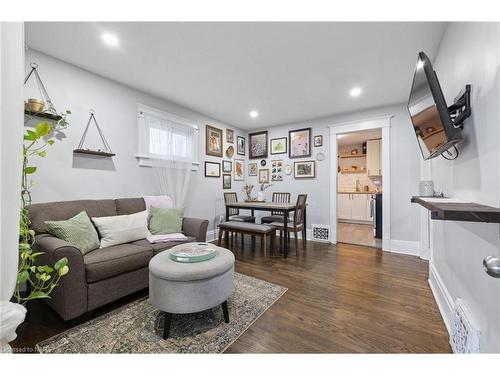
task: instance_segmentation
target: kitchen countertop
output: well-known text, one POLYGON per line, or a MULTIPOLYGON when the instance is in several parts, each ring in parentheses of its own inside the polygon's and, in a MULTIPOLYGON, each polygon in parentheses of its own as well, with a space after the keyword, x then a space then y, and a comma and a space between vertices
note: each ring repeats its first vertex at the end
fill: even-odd
POLYGON ((376 191, 337 191, 338 194, 375 194, 378 192, 376 191))

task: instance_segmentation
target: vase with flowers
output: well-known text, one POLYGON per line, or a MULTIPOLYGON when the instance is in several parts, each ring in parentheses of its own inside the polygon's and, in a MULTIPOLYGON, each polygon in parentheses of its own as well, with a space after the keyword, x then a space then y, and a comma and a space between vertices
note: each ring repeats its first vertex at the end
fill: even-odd
POLYGON ((248 183, 246 183, 245 185, 244 183, 242 190, 245 194, 246 196, 245 200, 248 201, 253 201, 256 199, 252 197, 251 194, 254 187, 255 186, 248 183))
POLYGON ((257 200, 261 202, 265 201, 265 198, 264 191, 272 186, 271 184, 262 183, 260 186, 260 190, 258 193, 258 195, 257 200))

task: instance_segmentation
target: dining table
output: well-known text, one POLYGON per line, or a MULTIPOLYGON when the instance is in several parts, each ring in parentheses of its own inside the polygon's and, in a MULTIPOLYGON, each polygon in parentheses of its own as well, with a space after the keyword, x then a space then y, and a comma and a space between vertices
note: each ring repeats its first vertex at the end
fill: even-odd
MULTIPOLYGON (((283 232, 284 239, 283 243, 283 254, 284 258, 288 257, 289 246, 288 242, 288 228, 290 213, 295 211, 296 207, 296 203, 283 203, 279 202, 257 201, 245 201, 241 202, 227 203, 225 205, 225 217, 226 221, 229 221, 229 213, 231 208, 250 210, 253 217, 254 215, 254 211, 267 211, 282 212, 284 217, 283 232)), ((306 236, 306 210, 304 207, 304 215, 302 236, 306 236)))

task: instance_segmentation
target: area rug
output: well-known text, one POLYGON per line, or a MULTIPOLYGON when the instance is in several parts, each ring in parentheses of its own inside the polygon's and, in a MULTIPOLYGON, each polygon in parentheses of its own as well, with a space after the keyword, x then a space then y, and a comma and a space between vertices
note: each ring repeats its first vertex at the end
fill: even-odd
POLYGON ((164 315, 150 304, 147 296, 127 305, 50 338, 37 344, 37 348, 40 353, 221 353, 258 319, 264 312, 286 292, 287 288, 235 272, 235 289, 228 301, 230 316, 230 324, 225 324, 221 307, 193 314, 173 315, 169 340, 163 340, 161 336, 163 331, 164 315))

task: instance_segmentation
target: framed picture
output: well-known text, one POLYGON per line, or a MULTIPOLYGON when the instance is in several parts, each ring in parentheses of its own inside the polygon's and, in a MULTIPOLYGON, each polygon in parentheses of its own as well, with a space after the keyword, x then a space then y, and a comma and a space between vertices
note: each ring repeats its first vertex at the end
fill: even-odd
POLYGON ((213 127, 209 125, 206 125, 206 155, 221 157, 223 156, 223 130, 213 127))
POLYGON ((237 154, 240 155, 245 155, 245 138, 243 137, 238 136, 237 139, 237 154))
POLYGON ((251 176, 257 176, 258 167, 257 163, 249 163, 248 166, 248 175, 251 176))
POLYGON ((243 181, 244 179, 244 160, 242 159, 235 159, 234 162, 234 180, 237 181, 243 181))
POLYGON ((270 144, 270 153, 273 154, 286 154, 287 152, 287 138, 285 137, 281 137, 283 138, 279 138, 271 139, 270 144))
POLYGON ((233 144, 234 142, 234 131, 231 129, 226 129, 226 142, 233 144))
POLYGON ((264 131, 260 132, 254 133, 249 134, 249 159, 263 158, 267 158, 268 154, 267 146, 268 144, 268 131, 264 131))
POLYGON ((307 157, 311 156, 311 128, 305 128, 301 129, 289 131, 289 158, 298 158, 307 157))
POLYGON ((318 135, 314 137, 314 147, 322 147, 323 143, 323 137, 322 135, 318 135))
POLYGON ((222 178, 223 185, 223 189, 231 189, 231 174, 223 174, 223 180, 222 178))
POLYGON ((205 177, 220 177, 220 163, 214 162, 205 161, 205 177))
POLYGON ((232 172, 232 162, 230 161, 223 160, 222 165, 222 172, 225 173, 232 172))
POLYGON ((259 169, 259 183, 269 183, 269 169, 259 169))
POLYGON ((294 162, 294 176, 296 179, 315 178, 315 161, 303 161, 299 162, 294 162))
POLYGON ((272 160, 271 163, 271 181, 276 181, 274 182, 283 181, 283 160, 272 160))

